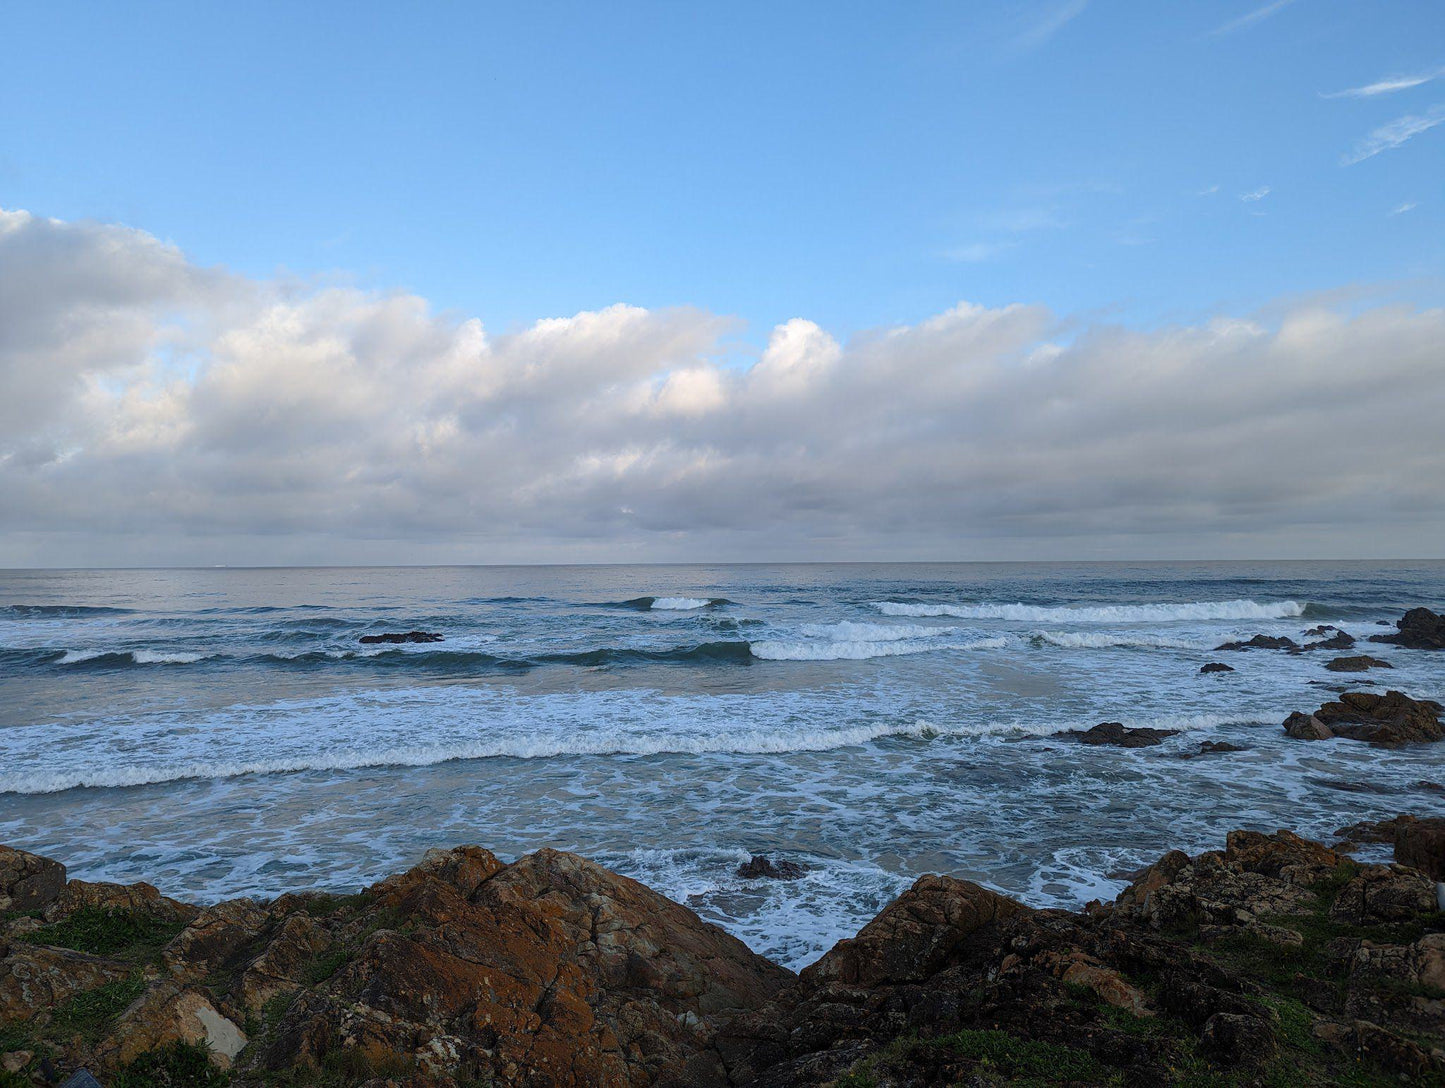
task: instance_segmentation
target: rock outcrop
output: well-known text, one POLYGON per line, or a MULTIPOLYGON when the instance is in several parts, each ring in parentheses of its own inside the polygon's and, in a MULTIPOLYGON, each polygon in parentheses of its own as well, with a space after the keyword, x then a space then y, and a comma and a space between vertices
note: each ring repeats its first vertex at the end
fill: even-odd
MULTIPOLYGON (((859 932, 795 976, 674 902, 574 855, 544 849, 508 865, 478 846, 433 852, 412 869, 350 897, 302 892, 267 902, 232 900, 200 910, 165 898, 148 885, 47 884, 39 907, 0 921, 0 1058, 9 1088, 83 1067, 128 1084, 385 1086, 415 1088, 485 1084, 712 1086, 1190 1083, 1233 1084, 1436 1083, 1445 1077, 1445 944, 1434 879, 1445 859, 1445 821, 1406 818, 1343 829, 1358 839, 1395 835, 1396 864, 1369 867, 1292 833, 1231 832, 1222 851, 1168 854, 1137 874, 1112 904, 1094 903, 1081 912, 1033 909, 974 882, 924 875, 859 932)), ((0 870, 13 887, 51 868, 0 850, 0 870)))
POLYGON ((1146 727, 1129 728, 1118 722, 1104 722, 1085 731, 1077 730, 1060 731, 1052 735, 1056 738, 1067 739, 1088 745, 1107 745, 1128 748, 1141 748, 1160 744, 1166 739, 1177 734, 1179 730, 1163 730, 1146 727))
POLYGON ((1282 649, 1295 651, 1300 649, 1299 644, 1286 636, 1269 636, 1258 634, 1247 640, 1227 642, 1217 647, 1216 651, 1234 651, 1252 649, 1282 649))
POLYGON ((1381 747, 1397 747, 1411 743, 1440 741, 1445 738, 1445 727, 1439 719, 1443 709, 1440 703, 1429 700, 1415 700, 1398 691, 1391 690, 1382 695, 1375 692, 1344 692, 1337 701, 1325 703, 1311 715, 1294 712, 1283 723, 1284 732, 1297 739, 1320 740, 1338 736, 1363 741, 1381 747))
POLYGON ((363 644, 390 644, 433 643, 443 641, 443 634, 414 630, 407 632, 397 633, 391 632, 361 636, 358 641, 363 644))
POLYGON ((1336 658, 1326 663, 1325 668, 1330 671, 1341 672, 1360 672, 1375 668, 1390 669, 1394 667, 1388 662, 1368 655, 1355 655, 1336 658))
POLYGON ((1424 607, 1418 607, 1408 611, 1396 623, 1397 630, 1394 634, 1370 636, 1370 641, 1380 643, 1390 643, 1414 649, 1445 650, 1445 616, 1424 607))
POLYGON ((1199 671, 1204 674, 1231 672, 1235 671, 1232 667, 1224 663, 1210 662, 1202 666, 1199 671))

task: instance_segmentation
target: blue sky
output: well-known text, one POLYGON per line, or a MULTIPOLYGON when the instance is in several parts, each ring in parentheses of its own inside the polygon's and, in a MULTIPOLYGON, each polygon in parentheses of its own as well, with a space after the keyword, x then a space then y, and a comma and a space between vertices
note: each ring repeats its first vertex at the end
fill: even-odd
POLYGON ((1217 0, 1185 4, 1042 0, 1036 3, 624 5, 34 4, 9 6, 7 62, 0 71, 0 205, 64 219, 125 223, 180 245, 192 260, 249 275, 337 276, 362 286, 406 289, 502 330, 621 301, 650 308, 688 303, 745 319, 749 341, 798 315, 837 333, 922 319, 965 299, 987 305, 1038 301, 1057 312, 1149 324, 1252 309, 1283 296, 1364 284, 1438 300, 1445 257, 1445 125, 1347 166, 1371 133, 1403 118, 1440 119, 1445 77, 1384 93, 1326 97, 1396 76, 1438 76, 1445 63, 1445 3, 1217 0))

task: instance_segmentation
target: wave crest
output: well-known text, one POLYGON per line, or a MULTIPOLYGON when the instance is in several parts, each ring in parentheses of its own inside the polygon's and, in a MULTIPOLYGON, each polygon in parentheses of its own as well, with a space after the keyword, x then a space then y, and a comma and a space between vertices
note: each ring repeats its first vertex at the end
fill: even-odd
POLYGON ((1305 614, 1307 604, 1295 601, 1267 602, 1239 599, 1227 601, 1086 606, 1042 606, 1013 603, 940 604, 886 601, 870 602, 883 615, 906 617, 945 617, 1043 623, 1120 623, 1231 620, 1263 620, 1299 617, 1305 614))

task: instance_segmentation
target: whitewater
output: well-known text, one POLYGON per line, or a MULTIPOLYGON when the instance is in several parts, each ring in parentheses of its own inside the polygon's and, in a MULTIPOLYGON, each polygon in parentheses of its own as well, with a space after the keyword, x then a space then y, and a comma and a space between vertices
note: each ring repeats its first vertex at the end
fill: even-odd
POLYGON ((578 851, 663 890, 778 959, 798 967, 856 928, 920 873, 942 871, 979 880, 1040 905, 1074 906, 1119 886, 1125 873, 1169 848, 1208 849, 1233 827, 1291 828, 1323 836, 1355 820, 1444 810, 1445 752, 1289 742, 1278 725, 1291 710, 1314 708, 1340 688, 1382 681, 1418 697, 1445 698, 1439 657, 1370 643, 1392 671, 1345 677, 1324 670, 1329 654, 1215 650, 1225 642, 1267 633, 1301 641, 1322 624, 1365 638, 1415 604, 1445 604, 1442 564, 1036 564, 0 572, 0 840, 61 858, 85 879, 153 880, 171 894, 207 900, 312 885, 351 890, 412 862, 431 846, 475 841, 509 857, 546 845, 578 851), (1083 747, 1054 735, 1103 721, 1178 731, 1160 747, 1133 751, 1083 747), (808 866, 804 880, 761 884, 736 877, 738 862, 762 851, 808 866), (361 635, 416 630, 440 633, 441 642, 365 646, 361 635), (1221 739, 1242 751, 1200 756, 1200 742, 1221 739), (1199 666, 1217 659, 1235 671, 1202 675, 1199 666))

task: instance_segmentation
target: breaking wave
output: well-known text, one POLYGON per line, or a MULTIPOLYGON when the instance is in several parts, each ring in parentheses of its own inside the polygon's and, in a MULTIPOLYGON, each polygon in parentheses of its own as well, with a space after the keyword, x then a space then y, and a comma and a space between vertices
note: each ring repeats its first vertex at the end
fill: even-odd
POLYGON ((1030 636, 1033 642, 1057 647, 1075 649, 1122 648, 1163 649, 1204 649, 1204 644, 1181 639, 1137 635, 1084 632, 1059 632, 1039 631, 1030 636))
POLYGON ((857 660, 949 650, 976 650, 1005 648, 1011 641, 1003 636, 960 642, 909 639, 833 641, 805 641, 759 640, 751 643, 752 656, 767 660, 818 661, 857 660))
POLYGON ((71 618, 84 618, 93 616, 124 615, 134 614, 132 609, 97 606, 52 605, 13 604, 0 607, 0 617, 20 619, 71 618))
POLYGON ((941 604, 887 601, 870 602, 883 615, 905 617, 945 617, 1042 623, 1120 623, 1231 620, 1263 620, 1299 617, 1305 614, 1308 604, 1294 601, 1267 602, 1239 599, 1229 601, 1118 605, 1049 607, 1016 603, 941 604))
POLYGON ((662 597, 658 596, 643 596, 615 603, 612 607, 630 608, 641 611, 690 611, 698 609, 723 606, 731 603, 727 598, 662 597))

